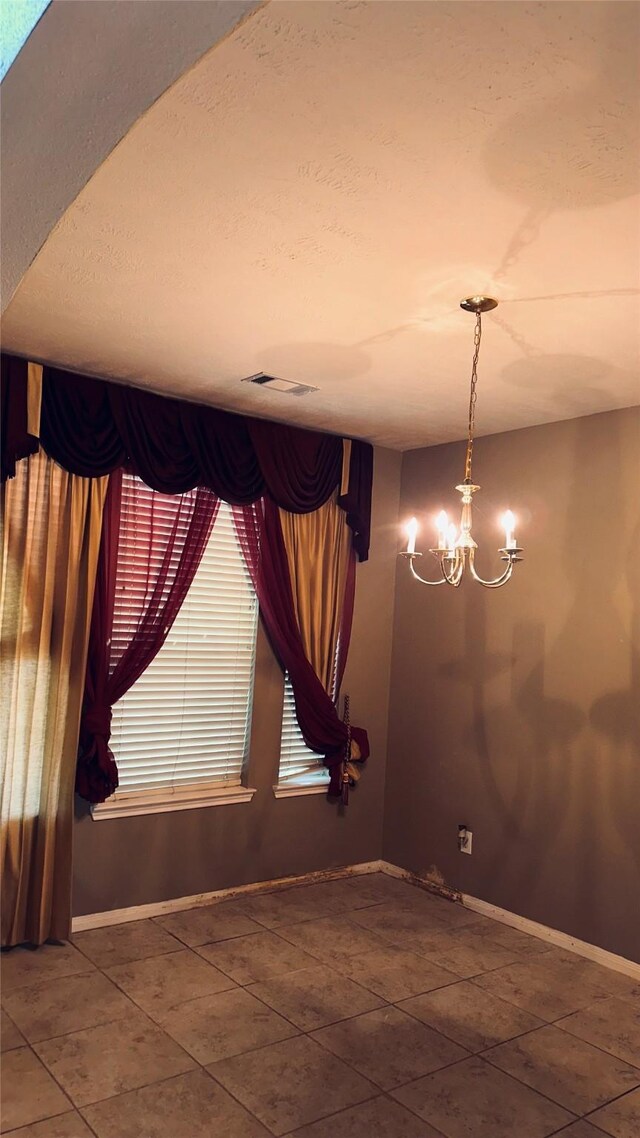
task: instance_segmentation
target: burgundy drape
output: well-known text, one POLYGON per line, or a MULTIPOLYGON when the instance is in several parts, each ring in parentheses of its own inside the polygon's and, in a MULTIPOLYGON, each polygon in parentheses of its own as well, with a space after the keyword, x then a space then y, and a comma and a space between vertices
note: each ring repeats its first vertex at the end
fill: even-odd
MULTIPOLYGON (((305 743, 315 752, 323 754, 330 773, 329 795, 339 795, 341 768, 348 737, 347 727, 339 718, 335 705, 306 657, 296 618, 287 556, 283 538, 278 508, 268 497, 263 502, 233 508, 234 521, 245 560, 256 589, 262 618, 270 640, 284 670, 289 674, 295 701, 297 718, 305 743)), ((347 652, 353 606, 354 574, 348 573, 339 665, 341 679, 347 652)), ((368 737, 364 729, 352 726, 351 735, 360 748, 362 760, 369 755, 368 737)))
POLYGON ((28 433, 28 368, 27 361, 2 354, 0 380, 0 427, 1 431, 0 448, 0 474, 2 483, 8 478, 14 477, 16 462, 38 451, 39 447, 38 439, 28 433))
POLYGON ((162 496, 144 491, 136 495, 135 486, 127 510, 128 541, 122 541, 122 470, 111 475, 104 513, 102 536, 92 614, 81 728, 76 788, 81 796, 91 802, 103 802, 118 786, 117 768, 109 747, 112 707, 135 682, 157 655, 178 613, 201 560, 218 511, 219 499, 206 487, 182 495, 162 496), (126 627, 114 627, 115 598, 123 580, 130 579, 134 555, 137 587, 128 591, 126 608, 132 619, 126 627))

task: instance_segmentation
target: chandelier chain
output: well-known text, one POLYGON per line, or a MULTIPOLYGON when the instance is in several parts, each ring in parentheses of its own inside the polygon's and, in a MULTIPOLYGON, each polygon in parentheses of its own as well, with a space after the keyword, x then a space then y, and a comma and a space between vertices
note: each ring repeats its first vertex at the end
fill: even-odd
POLYGON ((482 313, 494 310, 499 302, 493 298, 481 295, 473 295, 462 300, 459 307, 476 315, 469 399, 468 428, 464 481, 455 487, 462 497, 459 526, 450 523, 446 512, 442 509, 435 520, 438 537, 437 546, 429 550, 439 564, 440 576, 434 580, 417 573, 416 560, 424 555, 416 549, 416 539, 419 528, 417 518, 411 518, 407 524, 407 547, 399 555, 407 560, 412 577, 422 584, 430 586, 447 585, 456 588, 460 586, 467 571, 475 582, 486 588, 496 589, 506 584, 511 578, 516 564, 522 560, 522 549, 518 546, 515 535, 517 520, 511 510, 504 512, 501 521, 505 533, 504 544, 499 550, 500 558, 506 567, 491 579, 484 579, 474 566, 478 546, 472 534, 472 516, 473 496, 480 488, 472 480, 472 463, 475 427, 475 414, 477 398, 478 364, 482 334, 482 313))
POLYGON ((472 365, 468 425, 468 436, 465 465, 465 481, 470 483, 471 479, 472 460, 475 422, 475 408, 477 400, 477 370, 482 333, 481 316, 481 311, 477 311, 474 338, 474 349, 472 365))

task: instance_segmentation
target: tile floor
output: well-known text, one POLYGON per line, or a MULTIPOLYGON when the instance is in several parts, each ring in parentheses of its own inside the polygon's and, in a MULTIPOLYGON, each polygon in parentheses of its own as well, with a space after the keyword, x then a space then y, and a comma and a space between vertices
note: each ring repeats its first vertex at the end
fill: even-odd
POLYGON ((71 944, 2 953, 2 1132, 25 1138, 252 1138, 291 1135, 301 1138, 540 1138, 561 1133, 566 1138, 640 1138, 640 983, 387 876, 374 875, 295 887, 145 921, 78 933, 71 944))

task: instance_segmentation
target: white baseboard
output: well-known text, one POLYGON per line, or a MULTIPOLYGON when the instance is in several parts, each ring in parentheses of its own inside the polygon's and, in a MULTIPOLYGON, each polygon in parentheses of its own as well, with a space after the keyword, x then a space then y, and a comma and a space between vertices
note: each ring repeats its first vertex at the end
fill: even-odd
POLYGON ((473 911, 546 941, 554 946, 570 951, 609 968, 627 975, 640 981, 640 964, 634 962, 558 930, 546 926, 532 920, 498 907, 473 896, 462 894, 462 905, 473 911))
POLYGON ((291 885, 304 884, 340 879, 345 877, 383 871, 384 862, 376 861, 318 871, 260 882, 158 902, 74 917, 72 921, 72 932, 76 932, 140 920, 208 905, 212 903, 256 893, 265 892, 291 885))
POLYGON ((368 862, 296 875, 164 901, 75 917, 72 922, 72 932, 76 932, 140 920, 208 905, 212 903, 289 886, 341 879, 370 873, 379 872, 411 882, 430 892, 462 904, 473 911, 534 936, 640 981, 640 965, 608 951, 469 895, 457 893, 438 883, 382 860, 368 862))

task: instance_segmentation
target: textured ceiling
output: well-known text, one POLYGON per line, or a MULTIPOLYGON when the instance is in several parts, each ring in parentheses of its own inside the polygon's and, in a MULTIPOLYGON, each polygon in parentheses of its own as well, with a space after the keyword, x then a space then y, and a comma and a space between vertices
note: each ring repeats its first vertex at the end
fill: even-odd
POLYGON ((6 349, 219 405, 365 437, 403 449, 463 436, 474 319, 457 308, 462 295, 491 291, 502 303, 485 321, 477 419, 482 434, 640 403, 638 324, 639 126, 637 64, 639 7, 629 3, 317 3, 273 0, 183 75, 132 128, 69 208, 25 276, 5 316, 6 349), (317 386, 319 391, 299 399, 238 382, 259 369, 317 386))

